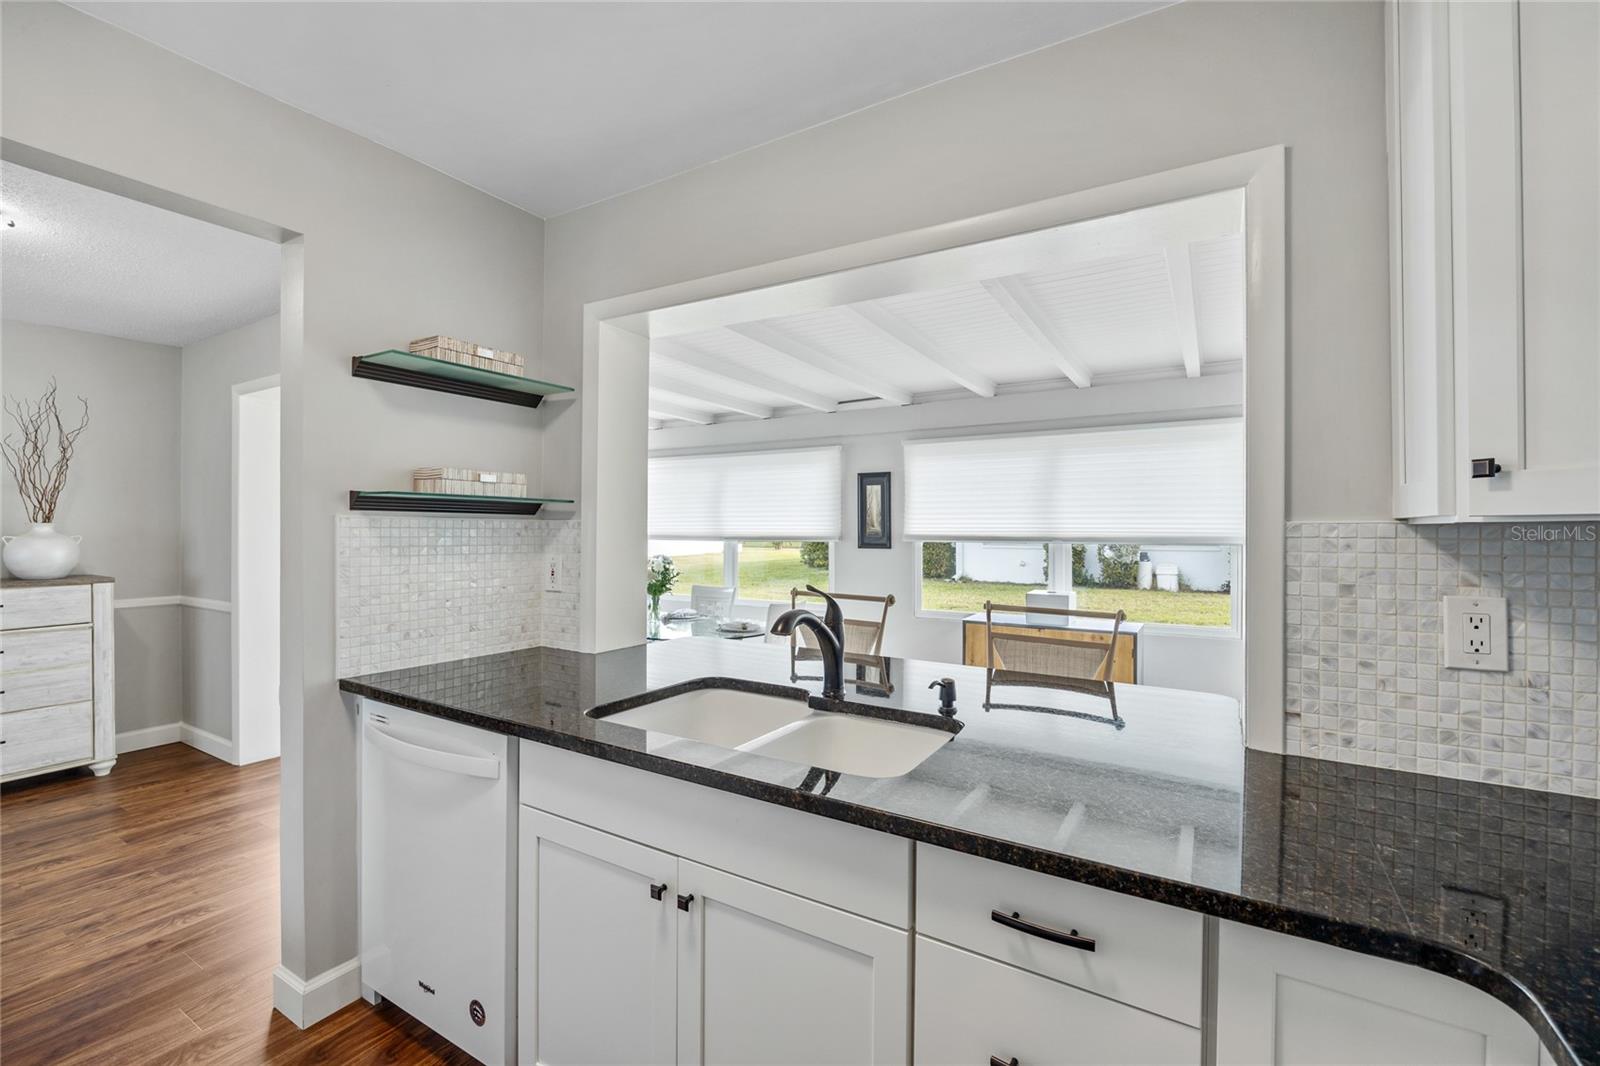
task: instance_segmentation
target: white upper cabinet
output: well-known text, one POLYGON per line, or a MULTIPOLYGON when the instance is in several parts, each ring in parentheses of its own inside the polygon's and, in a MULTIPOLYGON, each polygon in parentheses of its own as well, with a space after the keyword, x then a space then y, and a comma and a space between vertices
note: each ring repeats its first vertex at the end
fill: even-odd
POLYGON ((1388 30, 1394 398, 1395 513, 1403 518, 1460 520, 1600 514, 1600 93, 1600 5, 1491 2, 1390 4, 1388 30))

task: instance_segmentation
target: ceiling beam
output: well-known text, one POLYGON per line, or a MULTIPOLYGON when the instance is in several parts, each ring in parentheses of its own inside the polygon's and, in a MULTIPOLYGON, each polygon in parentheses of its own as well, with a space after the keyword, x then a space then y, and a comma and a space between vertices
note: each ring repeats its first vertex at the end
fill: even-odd
POLYGON ((1092 381, 1092 374, 1074 348, 1045 316, 1019 278, 1006 277, 982 281, 983 287, 988 293, 1057 368, 1079 388, 1089 388, 1092 381))
POLYGON ((894 344, 896 348, 938 371, 972 393, 982 397, 994 397, 996 390, 995 382, 972 368, 963 360, 946 352, 915 326, 875 303, 861 303, 846 308, 865 326, 894 344))
POLYGON ((710 389, 652 372, 650 377, 649 388, 652 393, 662 395, 670 401, 682 400, 691 405, 700 404, 748 415, 759 420, 772 417, 773 407, 710 389))
POLYGON ((1188 243, 1173 243, 1166 248, 1166 262, 1175 308, 1177 330, 1186 376, 1192 378, 1200 377, 1201 357, 1198 336, 1192 269, 1188 243))
POLYGON ((687 407, 668 401, 658 399, 654 394, 647 398, 647 412, 650 418, 684 421, 707 426, 713 422, 712 413, 687 407))
POLYGON ((792 337, 765 323, 751 322, 724 327, 730 331, 804 365, 809 369, 825 373, 848 383, 864 392, 899 405, 906 405, 912 402, 910 392, 888 383, 807 343, 792 337))
POLYGON ((770 393, 790 403, 824 413, 834 412, 838 406, 837 402, 820 394, 774 377, 741 367, 737 363, 703 353, 679 341, 665 338, 655 338, 650 343, 651 352, 664 358, 703 373, 740 383, 763 392, 770 393))

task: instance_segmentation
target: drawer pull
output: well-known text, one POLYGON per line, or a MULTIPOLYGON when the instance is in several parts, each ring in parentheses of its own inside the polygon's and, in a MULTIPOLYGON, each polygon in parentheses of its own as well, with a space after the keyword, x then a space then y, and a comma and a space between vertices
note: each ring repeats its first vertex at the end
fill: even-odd
POLYGON ((649 889, 652 900, 659 901, 663 899, 668 887, 666 883, 650 884, 649 889))
POLYGON ((686 912, 690 910, 690 906, 696 897, 692 894, 685 895, 680 893, 677 897, 677 906, 680 911, 686 912))
POLYGON ((1013 1057, 1008 1060, 1002 1060, 997 1056, 991 1055, 990 1060, 990 1066, 1019 1066, 1017 1057, 1013 1057))
POLYGON ((1096 940, 1080 936, 1076 930, 1066 932, 1022 919, 1017 911, 1008 915, 998 910, 991 910, 991 917, 993 921, 1009 928, 1059 944, 1091 952, 1096 951, 1096 940))

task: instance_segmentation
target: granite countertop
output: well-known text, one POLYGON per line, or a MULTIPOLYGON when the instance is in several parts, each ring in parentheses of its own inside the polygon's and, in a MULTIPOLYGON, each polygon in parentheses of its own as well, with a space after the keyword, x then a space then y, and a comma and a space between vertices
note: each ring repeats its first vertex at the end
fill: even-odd
POLYGON ((41 579, 19 579, 6 575, 0 576, 0 588, 35 588, 82 585, 114 582, 114 578, 102 575, 86 574, 72 574, 61 578, 41 579))
POLYGON ((1590 799, 1243 750, 1236 703, 1223 697, 1134 685, 1117 686, 1118 714, 1093 695, 1030 689, 1004 689, 1007 705, 984 710, 982 669, 888 658, 875 667, 851 666, 844 704, 821 701, 818 663, 801 661, 795 681, 785 647, 706 638, 681 640, 593 655, 538 648, 344 679, 344 691, 1015 865, 1435 970, 1474 984, 1517 1009, 1563 1066, 1600 1063, 1600 802, 1590 799), (958 734, 908 775, 886 779, 854 777, 607 723, 602 716, 678 691, 715 686, 809 697, 814 707, 939 722, 930 681, 948 676, 958 681, 958 734), (1499 935, 1475 953, 1452 941, 1442 920, 1465 891, 1505 914, 1499 935))
MULTIPOLYGON (((1011 612, 1007 613, 996 613, 993 617, 995 624, 1030 628, 1051 629, 1085 632, 1111 632, 1111 620, 1079 617, 1075 618, 1011 612)), ((1119 628, 1121 633, 1138 634, 1144 623, 1124 620, 1119 628)), ((965 616, 962 622, 983 624, 986 616, 982 611, 965 616)))

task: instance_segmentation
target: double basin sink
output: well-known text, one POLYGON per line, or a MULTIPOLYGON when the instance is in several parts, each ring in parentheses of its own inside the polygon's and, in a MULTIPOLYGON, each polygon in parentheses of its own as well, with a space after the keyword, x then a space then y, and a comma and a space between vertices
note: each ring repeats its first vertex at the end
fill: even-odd
POLYGON ((940 722, 941 727, 922 726, 859 714, 812 710, 806 700, 703 687, 630 709, 611 713, 600 707, 588 713, 603 721, 851 775, 880 778, 895 777, 908 773, 954 737, 959 724, 940 722))

